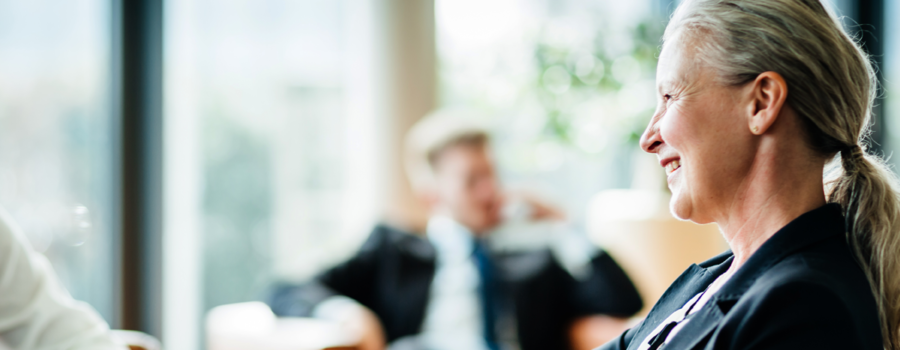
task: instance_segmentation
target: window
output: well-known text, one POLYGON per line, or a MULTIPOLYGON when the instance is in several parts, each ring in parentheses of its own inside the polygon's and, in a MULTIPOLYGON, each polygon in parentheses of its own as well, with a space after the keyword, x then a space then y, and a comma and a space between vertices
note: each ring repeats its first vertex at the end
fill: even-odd
POLYGON ((113 258, 116 215, 112 204, 116 194, 114 143, 110 109, 109 72, 110 53, 109 3, 103 0, 39 1, 0 0, 0 204, 15 218, 34 248, 47 256, 63 283, 75 298, 86 301, 96 308, 104 318, 115 323, 114 277, 117 272, 113 258))
POLYGON ((354 16, 364 7, 350 1, 240 0, 197 0, 168 3, 165 14, 166 116, 167 222, 164 264, 171 264, 164 294, 166 309, 175 308, 163 320, 167 346, 194 348, 202 331, 200 315, 218 305, 259 299, 275 280, 301 280, 350 255, 366 236, 376 215, 368 165, 374 151, 370 146, 372 113, 358 108, 365 74, 347 75, 368 59, 364 51, 352 45, 355 35, 363 35, 354 16), (196 317, 183 317, 185 308, 196 317))

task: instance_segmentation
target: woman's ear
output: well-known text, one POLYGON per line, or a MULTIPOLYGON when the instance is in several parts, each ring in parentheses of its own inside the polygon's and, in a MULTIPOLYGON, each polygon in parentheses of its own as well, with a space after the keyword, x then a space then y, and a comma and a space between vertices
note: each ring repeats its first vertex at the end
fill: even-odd
POLYGON ((780 74, 770 71, 760 73, 754 81, 750 82, 751 106, 751 113, 748 126, 751 133, 755 135, 761 135, 767 131, 774 123, 781 113, 788 91, 786 82, 780 74))

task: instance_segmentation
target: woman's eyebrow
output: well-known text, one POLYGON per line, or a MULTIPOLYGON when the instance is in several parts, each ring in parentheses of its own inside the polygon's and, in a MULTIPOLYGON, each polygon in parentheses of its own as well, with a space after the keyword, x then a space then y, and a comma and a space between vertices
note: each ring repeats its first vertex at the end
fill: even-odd
POLYGON ((668 78, 661 81, 657 84, 657 92, 661 95, 665 94, 668 91, 672 90, 673 86, 676 85, 671 78, 668 78))
POLYGON ((658 83, 657 88, 659 95, 670 94, 676 90, 680 90, 685 88, 685 80, 680 78, 674 77, 666 78, 658 83))

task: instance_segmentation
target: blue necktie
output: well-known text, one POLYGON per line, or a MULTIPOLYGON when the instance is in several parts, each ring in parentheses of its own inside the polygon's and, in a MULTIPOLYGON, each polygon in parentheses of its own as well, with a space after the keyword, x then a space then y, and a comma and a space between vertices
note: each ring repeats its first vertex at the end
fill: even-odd
POLYGON ((475 240, 473 253, 479 273, 481 283, 479 288, 482 310, 484 329, 484 337, 489 349, 494 350, 499 350, 499 346, 497 342, 495 329, 497 317, 496 282, 494 276, 494 269, 485 242, 479 238, 475 240))

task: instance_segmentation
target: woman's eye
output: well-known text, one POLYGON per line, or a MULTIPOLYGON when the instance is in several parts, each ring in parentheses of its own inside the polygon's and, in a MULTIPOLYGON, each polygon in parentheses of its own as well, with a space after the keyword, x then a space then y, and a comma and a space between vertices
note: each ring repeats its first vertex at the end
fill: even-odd
POLYGON ((663 97, 664 102, 666 102, 670 101, 670 100, 672 96, 673 95, 667 94, 666 93, 663 97))

